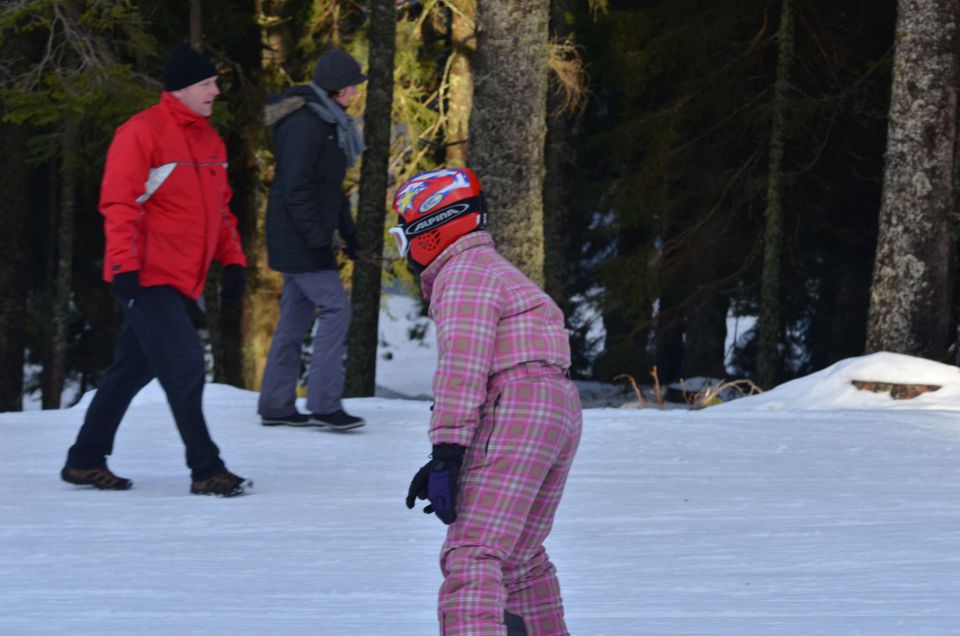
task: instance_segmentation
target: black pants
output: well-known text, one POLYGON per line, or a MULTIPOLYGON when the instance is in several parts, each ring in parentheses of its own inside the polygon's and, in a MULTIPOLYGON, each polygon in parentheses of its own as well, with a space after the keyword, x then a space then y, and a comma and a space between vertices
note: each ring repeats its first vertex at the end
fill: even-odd
POLYGON ((202 344, 187 311, 184 297, 170 286, 142 288, 133 302, 124 306, 125 319, 117 341, 112 364, 105 374, 89 407, 75 443, 68 451, 67 465, 74 468, 93 468, 105 466, 107 456, 111 454, 117 430, 130 402, 140 389, 156 377, 164 390, 186 450, 186 461, 194 479, 204 479, 223 468, 218 449, 210 437, 202 411, 202 396, 205 380, 205 365, 202 344))

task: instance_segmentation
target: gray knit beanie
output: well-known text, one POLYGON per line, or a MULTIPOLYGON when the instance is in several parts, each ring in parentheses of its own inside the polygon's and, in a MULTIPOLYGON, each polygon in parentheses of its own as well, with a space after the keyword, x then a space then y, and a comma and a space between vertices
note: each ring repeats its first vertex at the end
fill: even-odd
POLYGON ((361 72, 361 68, 358 62, 347 52, 337 49, 331 49, 322 54, 315 66, 313 82, 327 91, 338 91, 348 86, 359 84, 366 80, 367 76, 361 72))

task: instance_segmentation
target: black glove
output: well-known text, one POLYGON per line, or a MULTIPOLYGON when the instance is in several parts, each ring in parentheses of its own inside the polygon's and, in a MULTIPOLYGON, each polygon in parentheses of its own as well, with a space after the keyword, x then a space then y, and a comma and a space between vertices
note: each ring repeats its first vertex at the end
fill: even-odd
POLYGON ((127 303, 135 298, 140 291, 139 276, 139 271, 129 271, 121 273, 115 275, 110 286, 110 291, 113 296, 122 302, 127 303))
POLYGON ((242 265, 232 264, 224 268, 221 280, 221 287, 220 292, 221 300, 225 302, 232 302, 239 301, 243 294, 245 286, 245 269, 242 265))
POLYGON ((361 250, 360 244, 355 234, 345 237, 345 244, 342 249, 343 251, 350 260, 356 261, 358 254, 361 250))
POLYGON ((411 482, 406 499, 406 505, 410 510, 414 507, 416 499, 429 499, 431 503, 422 510, 427 514, 434 513, 445 524, 449 525, 456 521, 456 498, 458 490, 458 483, 465 447, 454 444, 439 444, 433 446, 432 459, 418 471, 411 482))

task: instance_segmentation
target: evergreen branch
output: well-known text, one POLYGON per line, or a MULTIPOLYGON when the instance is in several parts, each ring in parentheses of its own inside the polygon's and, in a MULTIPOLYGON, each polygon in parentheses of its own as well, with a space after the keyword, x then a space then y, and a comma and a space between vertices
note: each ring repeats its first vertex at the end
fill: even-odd
POLYGON ((693 225, 688 227, 676 236, 664 241, 661 251, 665 260, 676 250, 705 225, 719 209, 734 185, 738 182, 740 178, 758 159, 763 146, 757 146, 751 156, 737 169, 732 178, 728 179, 714 206, 693 225))
MULTIPOLYGON (((744 256, 740 262, 740 267, 725 277, 710 282, 710 287, 716 293, 721 292, 731 283, 740 280, 743 276, 753 265, 762 251, 762 242, 754 242, 749 253, 744 256)), ((709 293, 705 292, 700 294, 691 294, 668 310, 661 310, 659 316, 664 320, 672 320, 675 315, 687 315, 700 309, 709 299, 709 293)), ((627 337, 636 338, 647 329, 655 324, 655 318, 651 317, 636 322, 627 333, 627 337)), ((700 289, 709 289, 705 284, 700 289)))
POLYGON ((676 147, 670 149, 665 155, 668 156, 679 154, 680 152, 706 138, 721 128, 738 115, 762 100, 771 89, 768 87, 720 120, 701 134, 676 147))

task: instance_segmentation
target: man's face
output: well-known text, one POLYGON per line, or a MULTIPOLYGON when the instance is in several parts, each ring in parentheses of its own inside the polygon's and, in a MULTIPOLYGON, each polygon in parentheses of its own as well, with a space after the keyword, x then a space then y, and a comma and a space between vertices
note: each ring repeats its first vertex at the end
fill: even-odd
POLYGON ((217 77, 213 76, 179 90, 172 92, 181 102, 194 112, 203 117, 208 117, 212 116, 213 110, 213 101, 220 92, 217 82, 217 77))
POLYGON ((358 89, 356 85, 350 85, 340 90, 333 94, 334 101, 344 108, 348 107, 351 100, 358 92, 358 89))

